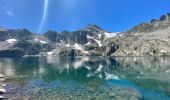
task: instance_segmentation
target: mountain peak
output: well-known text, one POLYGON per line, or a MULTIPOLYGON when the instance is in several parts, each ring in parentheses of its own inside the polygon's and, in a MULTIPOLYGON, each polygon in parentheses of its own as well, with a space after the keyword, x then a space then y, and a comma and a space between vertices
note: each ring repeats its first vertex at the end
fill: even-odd
POLYGON ((170 13, 166 13, 168 14, 163 15, 160 17, 160 21, 170 20, 170 13))
POLYGON ((161 17, 157 19, 153 19, 149 22, 144 22, 135 26, 129 30, 127 31, 130 33, 134 33, 141 32, 146 33, 155 31, 160 29, 164 29, 170 26, 170 13, 168 13, 161 16, 161 17))
POLYGON ((90 24, 86 26, 85 29, 85 30, 95 32, 99 32, 103 31, 100 27, 94 24, 90 24))
POLYGON ((94 24, 90 24, 85 27, 87 28, 93 28, 102 29, 100 27, 94 24))

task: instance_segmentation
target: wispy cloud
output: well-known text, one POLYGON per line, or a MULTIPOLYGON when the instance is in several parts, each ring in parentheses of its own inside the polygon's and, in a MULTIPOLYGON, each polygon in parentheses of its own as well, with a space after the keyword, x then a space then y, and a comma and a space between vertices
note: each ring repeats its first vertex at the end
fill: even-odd
POLYGON ((8 10, 7 12, 6 10, 6 14, 9 16, 14 17, 15 15, 12 11, 8 10))
POLYGON ((6 8, 6 6, 1 7, 2 10, 5 10, 6 8))
POLYGON ((13 17, 15 17, 15 15, 11 8, 9 8, 5 6, 1 7, 2 12, 8 16, 13 17))

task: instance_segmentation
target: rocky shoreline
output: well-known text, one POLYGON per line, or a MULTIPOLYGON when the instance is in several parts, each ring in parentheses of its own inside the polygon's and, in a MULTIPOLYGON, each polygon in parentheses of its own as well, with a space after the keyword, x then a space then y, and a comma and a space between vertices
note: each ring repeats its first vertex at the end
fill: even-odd
MULTIPOLYGON (((110 88, 108 87, 104 87, 102 86, 98 89, 100 90, 95 90, 91 87, 83 88, 83 86, 80 90, 70 89, 68 88, 70 87, 60 85, 55 89, 60 89, 52 94, 56 96, 51 96, 50 92, 51 90, 52 92, 52 87, 51 89, 43 90, 43 87, 40 86, 47 86, 45 85, 38 85, 38 86, 31 89, 26 88, 24 89, 19 86, 15 84, 8 84, 8 87, 7 84, 5 81, 7 77, 4 74, 0 73, 0 100, 13 100, 24 99, 29 100, 41 98, 45 99, 44 97, 44 96, 48 94, 50 96, 46 98, 47 99, 55 99, 52 97, 57 97, 58 99, 56 100, 64 99, 75 100, 83 98, 87 100, 100 99, 105 99, 103 98, 112 99, 118 100, 128 98, 132 100, 140 100, 140 98, 142 98, 140 93, 137 91, 133 89, 123 88, 112 86, 110 88), (36 88, 39 88, 40 90, 41 91, 37 91, 36 88), (47 91, 42 93, 39 92, 42 91, 47 91), (93 92, 95 94, 90 94, 93 92), (101 94, 99 97, 99 93, 101 94), (104 91, 101 90, 105 89, 104 90, 104 91), (8 92, 9 90, 11 92, 8 92), (80 93, 81 90, 82 93, 80 93), (8 88, 8 91, 7 90, 8 88), (83 91, 85 92, 82 92, 83 91)), ((50 87, 49 85, 48 87, 50 87)))
MULTIPOLYGON (((98 89, 90 86, 86 87, 72 86, 74 87, 70 88, 70 84, 64 84, 66 85, 58 84, 57 86, 53 85, 51 86, 50 84, 42 85, 39 84, 38 86, 29 84, 30 87, 21 87, 18 85, 13 84, 9 84, 10 87, 12 86, 12 88, 10 88, 9 89, 10 93, 5 95, 7 97, 13 98, 11 99, 14 100, 105 100, 113 100, 111 99, 118 100, 128 100, 126 99, 133 100, 141 100, 142 98, 142 96, 139 91, 136 90, 132 88, 124 88, 112 86, 108 87, 104 86, 100 86, 98 89), (12 89, 13 87, 16 89, 12 89), (46 88, 44 87, 48 87, 48 89, 46 88), (33 88, 30 88, 31 87, 33 88)), ((2 100, 4 100, 3 98, 2 100)), ((8 98, 7 100, 9 100, 8 98)))
POLYGON ((3 93, 4 95, 7 91, 5 87, 6 87, 6 83, 4 82, 5 80, 5 74, 4 76, 1 72, 0 75, 0 100, 4 100, 5 99, 10 100, 12 99, 8 99, 3 96, 3 93))

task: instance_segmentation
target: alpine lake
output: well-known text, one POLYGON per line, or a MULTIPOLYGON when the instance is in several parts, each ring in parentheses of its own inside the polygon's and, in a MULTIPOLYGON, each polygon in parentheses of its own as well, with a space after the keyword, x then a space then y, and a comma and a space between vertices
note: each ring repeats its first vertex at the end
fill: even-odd
POLYGON ((49 56, 47 57, 34 57, 12 58, 0 58, 0 73, 5 77, 0 79, 0 85, 5 84, 4 87, 7 91, 1 95, 6 99, 19 100, 170 100, 170 57, 59 57, 49 56))

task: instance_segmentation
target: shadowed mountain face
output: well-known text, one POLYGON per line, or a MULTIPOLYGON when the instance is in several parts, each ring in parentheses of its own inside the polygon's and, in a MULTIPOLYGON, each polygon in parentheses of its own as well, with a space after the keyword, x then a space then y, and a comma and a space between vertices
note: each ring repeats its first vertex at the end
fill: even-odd
POLYGON ((44 55, 71 56, 150 56, 148 55, 155 56, 170 55, 170 15, 169 13, 165 15, 161 15, 160 19, 154 19, 150 21, 152 22, 142 23, 138 25, 137 25, 125 32, 114 33, 110 33, 106 31, 95 25, 89 25, 82 29, 76 31, 70 32, 68 31, 64 31, 60 33, 53 31, 48 31, 42 35, 37 35, 32 33, 25 29, 21 29, 13 30, 0 28, 0 47, 1 45, 0 52, 0 56, 13 56, 12 52, 9 53, 8 51, 14 51, 16 50, 20 52, 15 53, 20 56, 27 55, 44 55), (7 52, 7 54, 5 53, 3 52, 7 52))
POLYGON ((14 38, 20 40, 27 40, 31 39, 31 38, 33 35, 31 32, 26 29, 15 29, 17 30, 10 29, 8 30, 4 29, 0 29, 0 34, 1 38, 0 36, 0 41, 5 41, 9 39, 13 39, 14 38))

